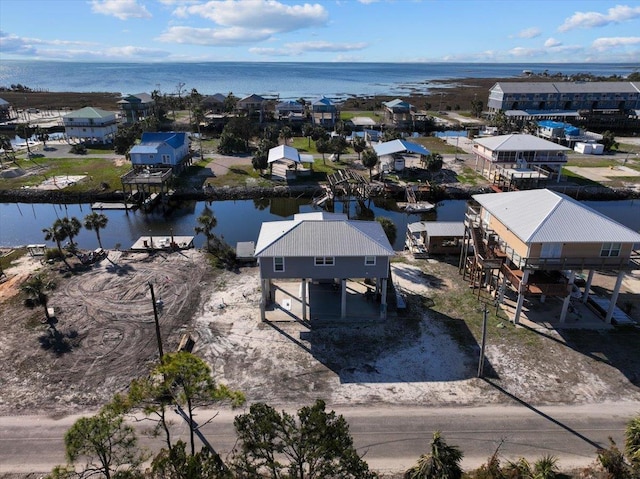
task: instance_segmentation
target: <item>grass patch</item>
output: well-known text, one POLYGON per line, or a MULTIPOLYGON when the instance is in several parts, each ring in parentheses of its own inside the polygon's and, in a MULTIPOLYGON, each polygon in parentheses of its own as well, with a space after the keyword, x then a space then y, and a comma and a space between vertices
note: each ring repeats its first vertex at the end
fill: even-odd
POLYGON ((227 186, 232 187, 243 186, 248 184, 252 186, 270 187, 275 185, 275 183, 266 177, 260 175, 260 172, 253 169, 252 165, 232 165, 225 175, 207 178, 205 184, 214 187, 223 187, 227 186))
POLYGON ((590 167, 608 168, 614 166, 619 166, 621 163, 621 161, 616 159, 598 158, 589 158, 585 157, 577 158, 570 157, 566 165, 567 166, 590 167))
POLYGON ((484 181, 484 178, 478 173, 469 167, 465 166, 462 171, 462 173, 458 174, 457 177, 458 181, 463 184, 467 184, 472 186, 476 186, 480 181, 484 181))
POLYGON ((296 148, 300 152, 315 154, 319 154, 316 148, 315 141, 310 141, 305 137, 293 137, 289 142, 289 146, 296 148))
MULTIPOLYGON (((424 273, 441 279, 444 285, 436 292, 425 298, 423 309, 435 312, 437 317, 454 340, 463 348, 473 348, 480 344, 482 335, 483 313, 484 302, 478 299, 477 290, 472 291, 467 283, 458 272, 457 264, 443 262, 436 263, 418 262, 424 273)), ((540 340, 536 334, 524 328, 517 328, 510 323, 505 313, 500 308, 496 317, 496 307, 490 302, 487 306, 488 313, 487 332, 487 341, 502 342, 510 342, 528 348, 537 346, 540 340)))
POLYGON ((363 117, 372 118, 374 121, 379 122, 382 120, 382 116, 376 112, 370 111, 340 111, 340 120, 345 121, 349 121, 356 117, 363 117))
POLYGON ((1 257, 0 258, 0 270, 4 271, 8 269, 18 259, 27 254, 27 250, 25 247, 21 247, 12 250, 7 254, 1 257))
POLYGON ((111 159, 97 158, 38 158, 34 160, 25 159, 17 160, 17 165, 27 173, 16 178, 0 178, 0 189, 18 189, 24 187, 30 187, 38 185, 48 178, 55 176, 67 176, 86 175, 87 177, 77 184, 65 188, 64 192, 77 192, 102 190, 101 184, 105 183, 109 185, 108 189, 115 190, 121 188, 120 177, 132 168, 129 162, 117 167, 111 159))
POLYGON ((455 145, 450 145, 445 141, 437 137, 431 136, 423 137, 411 138, 410 142, 419 144, 423 146, 428 149, 431 153, 448 154, 465 154, 466 152, 460 148, 456 148, 455 145))

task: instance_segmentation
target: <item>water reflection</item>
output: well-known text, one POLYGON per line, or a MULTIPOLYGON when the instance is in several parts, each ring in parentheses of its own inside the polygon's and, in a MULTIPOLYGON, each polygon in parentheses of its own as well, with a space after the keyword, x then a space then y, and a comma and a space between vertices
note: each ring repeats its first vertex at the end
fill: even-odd
MULTIPOLYGON (((165 210, 158 208, 152 212, 113 210, 96 210, 106 215, 109 221, 106 229, 100 232, 104 247, 112 248, 119 244, 122 248, 129 248, 140 236, 147 235, 167 236, 172 229, 174 235, 185 236, 193 235, 197 217, 209 206, 218 220, 214 233, 223 237, 232 247, 239 241, 253 241, 257 239, 262 222, 289 219, 295 214, 322 210, 311 205, 308 198, 259 198, 248 200, 206 202, 185 201, 165 210)), ((36 243, 44 243, 42 229, 50 227, 57 218, 74 216, 82 221, 91 211, 90 204, 57 205, 53 204, 0 203, 0 246, 15 246, 36 243)), ((403 250, 405 232, 408 224, 417 221, 463 221, 467 201, 461 200, 441 201, 433 211, 408 215, 399 210, 394 201, 376 199, 371 201, 361 202, 352 201, 335 203, 333 212, 347 214, 351 219, 370 220, 382 216, 389 218, 396 225, 398 234, 394 249, 403 250)), ((640 201, 629 200, 608 202, 584 202, 590 206, 636 231, 640 230, 640 201)), ((83 229, 77 239, 82 248, 92 249, 98 247, 95 232, 83 229)), ((200 236, 195 238, 195 246, 203 246, 205 238, 200 236)))

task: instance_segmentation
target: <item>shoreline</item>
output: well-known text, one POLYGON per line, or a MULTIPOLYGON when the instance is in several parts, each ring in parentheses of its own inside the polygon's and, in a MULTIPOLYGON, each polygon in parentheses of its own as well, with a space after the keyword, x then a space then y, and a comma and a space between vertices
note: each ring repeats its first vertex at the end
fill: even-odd
MULTIPOLYGON (((241 200, 261 198, 295 198, 299 197, 312 198, 321 188, 316 185, 294 185, 292 186, 258 187, 232 187, 210 188, 207 193, 203 192, 176 191, 173 198, 179 201, 214 201, 241 200)), ((20 190, 0 190, 0 203, 41 203, 64 204, 92 203, 98 201, 115 202, 124 201, 124 194, 120 191, 102 193, 93 191, 68 193, 61 191, 26 189, 20 190)), ((601 186, 586 187, 576 186, 563 186, 556 189, 562 193, 581 200, 602 201, 630 200, 640 198, 640 194, 637 190, 622 188, 612 188, 601 186)), ((473 195, 492 192, 491 188, 487 186, 467 186, 465 187, 444 185, 432 199, 433 201, 471 199, 473 195)), ((555 189, 552 185, 548 185, 548 189, 555 189)))

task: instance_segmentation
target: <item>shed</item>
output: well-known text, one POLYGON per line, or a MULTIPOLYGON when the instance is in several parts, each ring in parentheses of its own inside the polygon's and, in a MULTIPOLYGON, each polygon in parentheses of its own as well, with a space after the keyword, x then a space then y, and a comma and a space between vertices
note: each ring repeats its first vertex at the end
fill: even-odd
POLYGON ((407 227, 406 247, 417 257, 435 254, 459 254, 462 246, 465 228, 463 222, 450 222, 422 221, 420 222, 410 223, 407 227))

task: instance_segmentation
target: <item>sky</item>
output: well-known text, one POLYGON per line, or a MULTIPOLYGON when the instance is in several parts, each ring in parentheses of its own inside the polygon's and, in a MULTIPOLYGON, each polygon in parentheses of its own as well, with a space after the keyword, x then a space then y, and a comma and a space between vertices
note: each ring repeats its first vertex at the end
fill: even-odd
POLYGON ((322 0, 314 1, 274 0, 0 0, 0 61, 15 59, 73 61, 176 62, 234 61, 280 62, 439 62, 557 63, 568 62, 640 63, 640 0, 615 2, 591 0, 523 0, 519 1, 433 0, 322 0))

